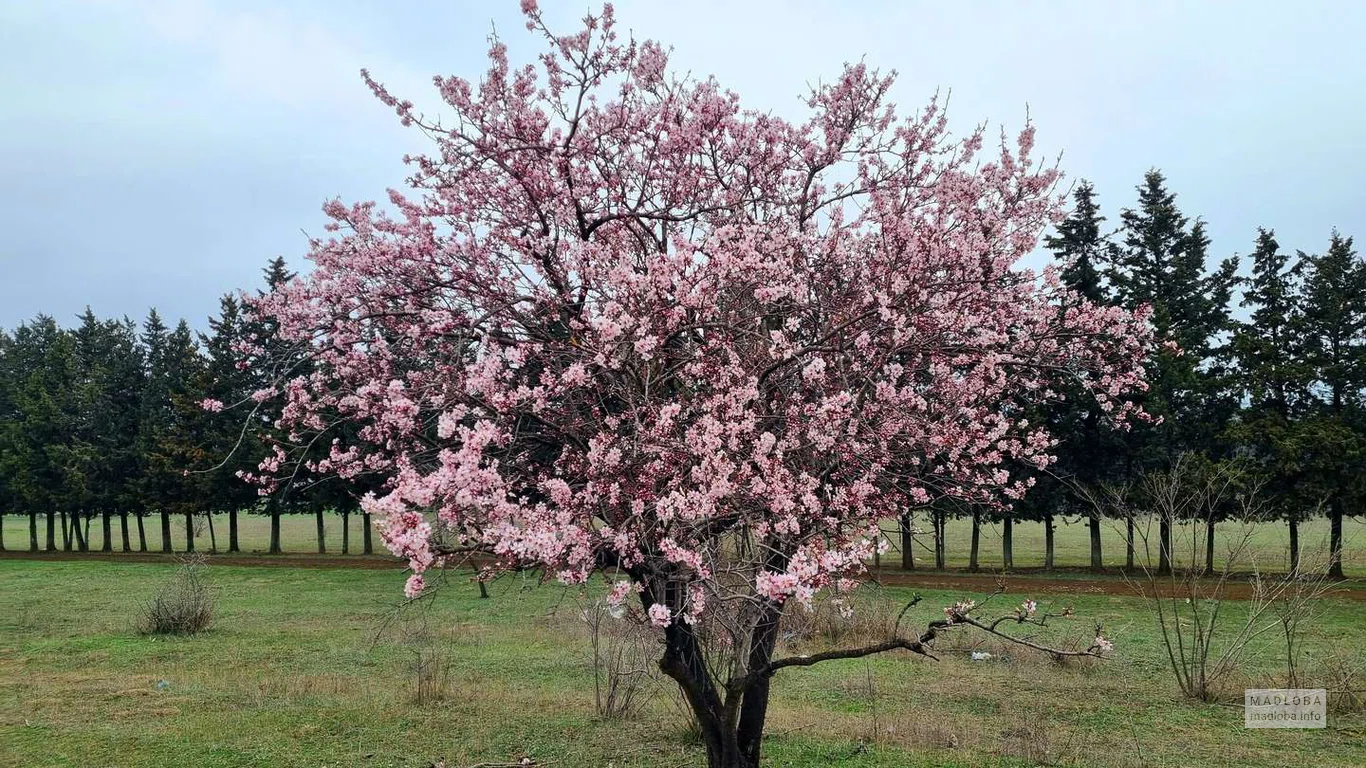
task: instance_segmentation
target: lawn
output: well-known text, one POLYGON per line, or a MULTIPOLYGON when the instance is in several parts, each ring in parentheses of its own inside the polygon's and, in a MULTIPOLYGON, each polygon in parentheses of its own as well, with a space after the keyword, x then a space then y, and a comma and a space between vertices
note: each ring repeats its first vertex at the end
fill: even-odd
MULTIPOLYGON (((1288 536, 1284 524, 1268 523, 1252 526, 1252 538, 1240 568, 1254 561, 1264 570, 1284 571, 1288 558, 1288 536)), ((1056 534, 1055 564, 1060 567, 1089 566, 1089 537, 1084 521, 1058 519, 1056 534)), ((1014 525, 1014 565, 1018 568, 1041 568, 1044 560, 1044 529, 1040 523, 1021 522, 1014 525)), ((281 521, 282 549, 287 553, 317 553, 316 525, 312 515, 285 515, 281 521)), ((1366 577, 1366 518, 1347 518, 1344 522, 1344 570, 1349 577, 1366 577)), ((948 524, 946 534, 947 565, 951 568, 965 568, 969 562, 970 520, 953 518, 948 524)), ((269 519, 258 515, 241 515, 239 541, 243 553, 266 553, 269 542, 269 519)), ((1107 520, 1102 526, 1102 550, 1105 564, 1113 568, 1125 565, 1124 527, 1107 520)), ((1301 524, 1301 547, 1307 562, 1327 551, 1328 523, 1323 518, 1301 524)), ((982 527, 980 565, 986 569, 998 569, 1002 561, 1000 525, 987 524, 982 527)), ((5 546, 13 551, 28 548, 28 518, 6 514, 3 525, 5 546)), ((327 553, 336 554, 342 550, 342 519, 329 514, 324 518, 327 553)), ((933 567, 932 538, 927 534, 918 536, 915 554, 918 567, 933 567)), ((157 516, 144 520, 149 548, 160 550, 160 523, 157 516)), ((350 516, 350 553, 361 553, 361 516, 350 516)), ((1236 523, 1219 526, 1217 554, 1243 529, 1236 523)), ((227 514, 214 515, 214 527, 219 550, 227 548, 227 514)), ((211 544, 208 526, 201 517, 196 530, 196 550, 209 551, 211 544)), ((178 551, 185 546, 184 518, 172 518, 173 543, 178 551)), ((91 524, 92 547, 98 549, 102 544, 99 519, 91 524)), ((883 525, 891 544, 900 543, 894 522, 883 525)), ((914 523, 923 531, 931 530, 930 521, 922 515, 914 523)), ((117 520, 113 523, 114 550, 121 549, 117 520)), ((1177 560, 1185 562, 1187 548, 1176 546, 1177 560)), ((45 544, 45 521, 40 519, 39 544, 45 544)), ((376 532, 373 541, 377 554, 385 551, 376 532)), ((896 551, 887 555, 889 564, 901 561, 896 551)), ((1190 542, 1190 526, 1181 526, 1188 532, 1177 540, 1190 542)), ((135 524, 130 523, 133 547, 137 548, 135 524)))
MULTIPOLYGON (((614 766, 679 767, 703 764, 665 687, 633 719, 604 721, 594 714, 591 664, 578 591, 508 577, 492 585, 493 598, 480 601, 466 578, 454 578, 431 600, 398 612, 400 571, 209 566, 208 576, 219 597, 219 621, 209 633, 189 638, 142 638, 131 630, 137 606, 174 573, 170 564, 0 561, 0 766, 428 766, 441 759, 454 768, 530 758, 555 768, 614 766), (415 703, 417 659, 442 661, 441 701, 415 703)), ((1111 661, 1062 665, 1015 651, 1005 661, 970 662, 966 652, 975 647, 1002 650, 972 634, 950 635, 938 662, 900 654, 781 672, 764 751, 772 766, 1087 765, 1101 766, 1271 765, 1366 765, 1366 716, 1335 712, 1326 731, 1244 730, 1240 705, 1186 703, 1176 697, 1151 621, 1135 597, 1067 595, 1080 616, 1051 630, 1053 640, 1085 637, 1096 619, 1104 622, 1118 652, 1111 661)), ((1315 661, 1333 653, 1355 660, 1366 647, 1366 603, 1337 598, 1326 603, 1306 650, 1315 661)), ((1240 670, 1237 686, 1276 684, 1275 645, 1240 670)), ((928 592, 909 617, 922 624, 962 593, 928 592)), ((910 592, 888 589, 887 601, 905 600, 910 592)), ((1226 615, 1235 622, 1241 606, 1230 605, 1226 615)))

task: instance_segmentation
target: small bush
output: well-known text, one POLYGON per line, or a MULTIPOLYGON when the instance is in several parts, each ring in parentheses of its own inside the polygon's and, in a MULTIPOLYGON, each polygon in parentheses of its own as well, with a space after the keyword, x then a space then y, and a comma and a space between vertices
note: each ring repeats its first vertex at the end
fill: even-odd
POLYGON ((142 604, 136 626, 139 634, 176 635, 192 635, 207 630, 213 622, 214 597, 204 577, 204 564, 201 558, 185 561, 168 583, 150 600, 142 604))

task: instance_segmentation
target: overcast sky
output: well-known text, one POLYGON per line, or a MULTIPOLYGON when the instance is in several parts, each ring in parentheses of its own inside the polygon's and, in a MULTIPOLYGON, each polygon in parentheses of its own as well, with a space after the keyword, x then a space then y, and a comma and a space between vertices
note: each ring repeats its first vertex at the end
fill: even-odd
MULTIPOLYGON (((260 265, 277 254, 302 268, 306 232, 320 233, 324 199, 377 199, 403 179, 402 153, 422 147, 364 87, 356 71, 363 66, 418 106, 433 103, 430 74, 480 75, 488 34, 495 26, 519 63, 536 53, 513 0, 495 3, 436 0, 393 2, 202 0, 0 0, 0 326, 9 327, 42 311, 68 324, 88 304, 99 314, 142 316, 150 305, 201 327, 223 291, 257 285, 260 265)), ((618 2, 620 26, 674 47, 673 64, 737 90, 746 105, 798 118, 806 83, 837 74, 842 62, 864 58, 870 65, 900 71, 895 100, 908 112, 937 90, 952 90, 951 123, 961 134, 983 119, 1017 129, 1028 110, 1037 124, 1041 149, 1061 153, 1068 177, 1093 179, 1112 222, 1149 166, 1164 169, 1187 214, 1208 219, 1215 257, 1248 250, 1258 225, 1274 227, 1287 249, 1319 249, 1333 227, 1366 238, 1366 2, 771 2, 690 0, 686 3, 618 2)), ((542 1, 558 28, 571 32, 587 3, 542 1)))

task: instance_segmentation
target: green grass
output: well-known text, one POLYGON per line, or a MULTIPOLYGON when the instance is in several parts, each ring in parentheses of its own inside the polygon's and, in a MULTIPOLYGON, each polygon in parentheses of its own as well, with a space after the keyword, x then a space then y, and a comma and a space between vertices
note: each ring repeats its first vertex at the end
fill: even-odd
MULTIPOLYGON (((578 592, 508 577, 492 585, 493 599, 480 601, 468 581, 458 576, 419 609, 395 613, 402 576, 381 570, 209 567, 208 577, 220 598, 218 623, 207 635, 167 639, 136 636, 131 629, 136 605, 173 574, 169 564, 0 561, 0 766, 426 766, 441 758, 454 767, 531 757, 554 768, 629 766, 661 768, 701 765, 665 688, 636 719, 603 722, 594 715, 591 672, 578 592), (422 625, 448 662, 447 699, 421 706, 414 703, 415 635, 422 625)), ((962 633, 948 636, 940 662, 897 654, 786 671, 777 678, 765 755, 772 766, 1024 766, 1044 762, 1094 766, 1282 765, 1289 753, 1320 767, 1366 764, 1366 717, 1334 713, 1326 731, 1243 730, 1240 706, 1187 703, 1176 698, 1152 623, 1133 597, 1067 596, 1081 616, 1050 631, 1054 640, 1087 636, 1094 620, 1104 621, 1119 650, 1110 662, 1061 666, 1015 651, 1008 662, 971 663, 964 652, 982 638, 962 633)), ((1366 604, 1334 599, 1314 627, 1307 651, 1314 660, 1333 651, 1358 655, 1366 648, 1366 604)), ((1240 671, 1240 684, 1275 685, 1278 673, 1272 645, 1240 671)), ((922 624, 960 594, 931 591, 909 617, 922 624)), ((891 590, 888 599, 905 599, 909 593, 891 590)), ((1243 608, 1230 604, 1229 621, 1243 608)))
MULTIPOLYGON (((1243 566, 1253 561, 1264 570, 1284 571, 1288 558, 1288 535, 1285 525, 1268 523, 1254 526, 1243 566)), ((1089 537, 1084 521, 1058 519, 1057 523, 1055 564, 1060 567, 1089 566, 1089 537)), ((1042 567, 1044 560, 1044 530, 1040 523, 1021 522, 1014 525, 1014 563, 1017 568, 1042 567)), ((1366 518, 1347 518, 1344 524, 1344 568, 1347 575, 1366 579, 1366 518)), ((282 548, 288 553, 317 553, 316 523, 312 515, 287 515, 282 517, 282 548)), ((954 569, 968 566, 971 522, 963 518, 949 521, 946 534, 947 566, 954 569)), ((265 553, 269 547, 269 519, 258 515, 241 515, 238 542, 245 553, 265 553)), ((1102 526, 1102 551, 1106 566, 1123 566, 1125 558, 1123 526, 1107 521, 1102 526)), ((1301 548, 1307 560, 1327 551, 1328 521, 1317 519, 1301 525, 1301 548)), ((987 570, 1001 567, 1001 526, 987 523, 981 531, 980 565, 987 570)), ((4 518, 4 542, 8 549, 27 549, 29 541, 27 517, 8 515, 4 518)), ((325 515, 325 542, 328 553, 340 553, 342 540, 341 517, 325 515)), ((916 559, 920 568, 934 564, 930 535, 917 536, 916 559)), ((149 549, 160 550, 160 518, 154 516, 144 520, 149 549)), ((1241 529, 1237 524, 1223 524, 1218 528, 1217 551, 1220 555, 1241 529)), ((350 550, 355 555, 361 552, 361 516, 351 515, 350 550)), ((214 527, 220 551, 227 548, 227 515, 214 515, 214 527)), ((206 522, 201 518, 196 529, 196 550, 209 551, 211 539, 206 522)), ((172 517, 173 542, 178 552, 185 545, 184 517, 172 517)), ((91 524, 91 544, 96 550, 103 544, 99 519, 91 524)), ((894 522, 883 525, 890 542, 899 543, 894 522)), ((115 551, 121 548, 117 519, 112 526, 115 551)), ((39 545, 45 545, 45 520, 39 519, 39 545)), ((930 522, 922 516, 915 521, 920 530, 930 531, 930 522)), ((1183 526, 1188 533, 1177 532, 1177 540, 1190 542, 1189 526, 1183 526)), ((136 526, 129 522, 133 548, 137 549, 136 526)), ((1185 562, 1187 547, 1177 546, 1177 559, 1185 562)), ((889 564, 899 563, 898 553, 887 554, 889 564)), ((382 554, 383 548, 376 533, 373 546, 382 554)))

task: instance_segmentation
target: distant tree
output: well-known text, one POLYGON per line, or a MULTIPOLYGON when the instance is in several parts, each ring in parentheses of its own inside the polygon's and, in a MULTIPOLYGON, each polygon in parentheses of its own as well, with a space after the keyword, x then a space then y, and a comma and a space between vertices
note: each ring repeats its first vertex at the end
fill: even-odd
POLYGON ((1354 515, 1361 508, 1366 471, 1366 441, 1363 437, 1362 390, 1366 383, 1366 266, 1353 248, 1353 240, 1334 231, 1327 251, 1319 255, 1300 255, 1304 270, 1300 322, 1311 407, 1304 424, 1305 440, 1320 447, 1310 471, 1316 484, 1326 494, 1330 526, 1330 576, 1342 578, 1343 517, 1350 509, 1354 515))
POLYGON ((139 494, 147 511, 156 511, 160 516, 161 550, 164 554, 173 552, 170 510, 164 502, 171 494, 169 485, 176 481, 169 476, 167 464, 159 458, 162 444, 171 425, 169 331, 154 307, 144 320, 140 340, 141 351, 146 365, 145 383, 141 397, 137 439, 137 448, 139 459, 139 494))
POLYGON ((207 496, 213 508, 225 510, 228 515, 228 552, 240 552, 239 531, 239 512, 254 508, 260 500, 255 488, 242 481, 238 474, 254 471, 259 460, 260 444, 255 430, 263 424, 260 419, 243 419, 242 413, 252 402, 253 378, 243 359, 241 347, 246 341, 247 321, 235 296, 229 293, 221 298, 218 315, 209 321, 210 332, 199 337, 205 351, 204 380, 200 386, 206 396, 200 404, 203 411, 204 466, 198 469, 209 474, 205 481, 207 496))
MULTIPOLYGON (((1180 212, 1161 172, 1151 169, 1139 189, 1138 207, 1122 211, 1121 244, 1112 250, 1106 276, 1118 302, 1126 307, 1151 306, 1155 339, 1178 347, 1160 346, 1146 364, 1150 389, 1140 398, 1145 410, 1162 420, 1157 425, 1139 426, 1123 436, 1129 463, 1124 474, 1135 477, 1142 470, 1168 467, 1177 455, 1193 452, 1214 455, 1225 449, 1220 442, 1236 409, 1235 389, 1227 368, 1222 340, 1231 327, 1230 301, 1236 280, 1237 258, 1224 259, 1215 270, 1206 270, 1209 241, 1202 221, 1191 222, 1180 212)), ((1171 523, 1165 517, 1159 521, 1159 573, 1171 570, 1171 523)))
POLYGON ((16 329, 10 341, 9 367, 12 372, 8 397, 12 418, 6 430, 5 464, 12 494, 33 514, 46 516, 46 550, 56 551, 56 514, 62 513, 64 546, 69 546, 72 533, 68 523, 67 507, 73 497, 72 436, 72 382, 74 362, 72 338, 50 316, 40 315, 16 329))
MULTIPOLYGON (((1246 319, 1238 324, 1232 345, 1244 408, 1230 427, 1230 437, 1261 484, 1260 493, 1269 509, 1287 522, 1290 542, 1290 570, 1299 569, 1299 524, 1314 504, 1306 486, 1306 449, 1301 416, 1306 405, 1303 324, 1300 305, 1300 269, 1280 247, 1273 230, 1260 229, 1252 255, 1252 274, 1244 283, 1241 306, 1248 310, 1246 319)), ((1212 528, 1206 543, 1206 570, 1213 569, 1212 528)))

